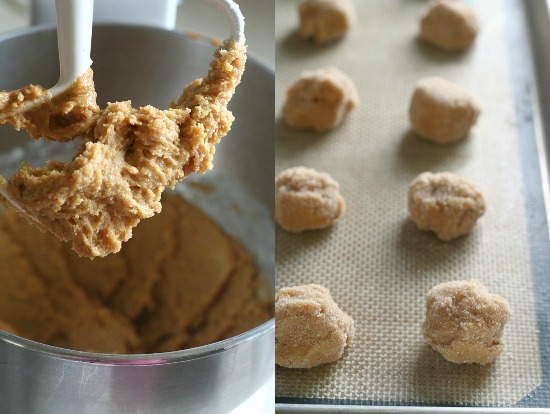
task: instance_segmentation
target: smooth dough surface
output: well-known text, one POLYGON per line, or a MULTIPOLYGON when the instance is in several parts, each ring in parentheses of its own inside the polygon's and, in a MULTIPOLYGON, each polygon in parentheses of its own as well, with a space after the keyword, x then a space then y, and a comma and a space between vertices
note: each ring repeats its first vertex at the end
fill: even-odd
POLYGON ((284 120, 289 127, 299 129, 307 129, 319 132, 331 130, 341 124, 350 111, 358 105, 358 94, 355 84, 347 74, 332 66, 303 72, 288 90, 285 102, 282 109, 282 115, 284 120))
POLYGON ((276 192, 275 207, 275 218, 279 225, 286 231, 296 233, 307 230, 322 229, 333 225, 345 211, 345 202, 339 191, 339 185, 330 175, 312 169, 301 166, 284 170, 276 177, 275 188, 276 192))
POLYGON ((459 280, 440 284, 429 290, 427 298, 426 317, 423 327, 423 333, 427 342, 448 360, 455 363, 471 363, 486 364, 492 362, 503 351, 502 333, 505 325, 511 316, 511 312, 508 302, 503 298, 495 294, 491 294, 485 286, 476 280, 459 280))
POLYGON ((448 144, 456 142, 466 137, 471 129, 475 124, 480 113, 481 109, 475 98, 465 89, 451 82, 439 77, 429 77, 421 80, 416 84, 410 104, 409 111, 409 116, 412 129, 422 137, 440 144, 448 144))
POLYGON ((208 216, 176 195, 163 195, 163 211, 137 228, 134 236, 118 254, 92 261, 79 257, 62 242, 50 234, 41 232, 10 209, 0 215, 0 328, 32 340, 70 349, 110 353, 163 352, 203 345, 242 333, 268 320, 273 314, 273 301, 260 297, 258 289, 260 282, 254 258, 236 241, 224 234, 208 216))
POLYGON ((332 362, 341 358, 346 347, 351 343, 354 333, 354 327, 352 318, 341 310, 325 287, 315 284, 282 288, 276 297, 275 308, 276 329, 275 334, 275 360, 278 365, 289 368, 311 368, 321 364, 332 362))
POLYGON ((460 0, 435 0, 430 3, 420 21, 420 39, 427 43, 447 51, 457 51, 465 49, 472 45, 477 35, 479 28, 479 23, 473 9, 460 0))
POLYGON ((313 40, 318 43, 325 43, 339 39, 346 35, 350 28, 355 22, 357 17, 353 0, 303 0, 299 6, 299 11, 300 23, 298 32, 302 37, 313 40))
POLYGON ((478 185, 467 179, 448 172, 436 173, 426 172, 421 174, 410 183, 408 195, 408 207, 412 219, 420 230, 431 231, 435 232, 439 239, 447 241, 469 233, 473 228, 480 217, 484 214, 486 207, 483 195, 478 185))

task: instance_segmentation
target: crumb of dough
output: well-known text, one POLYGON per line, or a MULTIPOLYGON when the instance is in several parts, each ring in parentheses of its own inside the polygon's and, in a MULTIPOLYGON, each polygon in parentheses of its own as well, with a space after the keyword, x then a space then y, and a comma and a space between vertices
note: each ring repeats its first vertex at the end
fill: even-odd
POLYGON ((353 0, 305 0, 300 3, 299 8, 300 25, 298 31, 299 35, 304 38, 313 40, 318 43, 325 43, 339 39, 345 36, 356 20, 356 12, 353 0))
POLYGON ((447 144, 456 142, 466 137, 479 116, 481 109, 475 98, 465 89, 442 78, 436 77, 429 77, 421 80, 416 84, 410 104, 409 111, 410 122, 413 130, 422 137, 440 144, 447 144))
POLYGON ((286 100, 282 109, 283 119, 289 127, 300 129, 309 129, 319 132, 331 130, 341 124, 346 116, 358 103, 358 95, 356 87, 348 75, 336 68, 331 66, 303 72, 287 92, 286 100))
MULTIPOLYGON (((80 255, 92 258, 119 251, 122 243, 131 237, 133 228, 142 219, 150 217, 161 211, 160 197, 165 188, 171 188, 190 173, 201 173, 212 168, 212 158, 215 150, 214 146, 227 133, 234 118, 227 106, 241 78, 246 60, 246 47, 227 40, 215 53, 208 76, 194 81, 184 89, 176 102, 167 110, 160 110, 151 106, 134 109, 129 101, 108 104, 106 108, 93 116, 93 125, 86 124, 85 129, 90 131, 71 162, 49 161, 44 168, 34 168, 25 163, 7 182, 0 176, 0 185, 6 186, 11 198, 23 208, 36 224, 63 240, 72 242, 73 249, 80 255)), ((93 83, 87 82, 87 88, 93 91, 93 83)))
POLYGON ((457 0, 435 0, 428 4, 427 8, 420 21, 420 39, 425 42, 446 51, 456 51, 466 49, 474 42, 479 29, 479 22, 472 8, 461 1, 457 0))
POLYGON ((511 312, 508 302, 500 296, 489 293, 488 289, 478 281, 473 279, 448 282, 437 285, 428 292, 426 312, 426 319, 423 325, 423 331, 424 337, 428 343, 448 360, 455 363, 476 363, 484 365, 493 361, 503 351, 502 333, 505 325, 511 316, 511 312))
POLYGON ((275 319, 276 323, 275 338, 275 360, 278 365, 289 368, 311 368, 323 364, 335 361, 342 357, 345 347, 351 343, 354 333, 353 319, 339 308, 326 288, 316 284, 305 285, 281 289, 276 297, 275 306, 275 319))
POLYGON ((300 166, 284 170, 277 177, 275 183, 276 194, 275 205, 275 218, 279 225, 286 231, 296 233, 307 230, 327 228, 335 223, 345 210, 345 202, 339 191, 339 184, 327 173, 319 172, 313 169, 300 166))
POLYGON ((170 351, 208 344, 249 330, 269 320, 273 314, 273 300, 262 300, 258 292, 259 272, 253 257, 236 241, 224 234, 205 214, 175 195, 163 195, 163 212, 136 228, 134 238, 126 244, 119 254, 92 261, 85 259, 69 260, 66 245, 48 233, 43 233, 10 210, 0 215, 0 328, 32 340, 70 349, 110 353, 145 353, 170 351), (128 284, 139 267, 159 273, 147 280, 143 273, 136 276, 138 284, 128 284), (169 251, 151 267, 147 267, 147 258, 153 258, 164 244, 169 251), (119 257, 125 266, 108 264, 99 266, 96 262, 109 261, 119 257), (109 271, 96 274, 94 279, 88 276, 101 269, 109 271), (219 246, 229 245, 229 256, 219 246), (113 288, 112 278, 119 281, 113 288), (75 265, 83 268, 75 272, 75 265), (138 306, 130 306, 133 299, 138 306), (105 283, 110 289, 101 288, 105 283), (117 275, 115 269, 124 275, 117 275))
POLYGON ((486 207, 483 195, 478 185, 467 179, 448 172, 437 173, 425 172, 418 176, 410 183, 408 195, 408 208, 412 219, 420 230, 435 232, 439 239, 448 241, 468 233, 472 230, 479 218, 484 214, 486 207))

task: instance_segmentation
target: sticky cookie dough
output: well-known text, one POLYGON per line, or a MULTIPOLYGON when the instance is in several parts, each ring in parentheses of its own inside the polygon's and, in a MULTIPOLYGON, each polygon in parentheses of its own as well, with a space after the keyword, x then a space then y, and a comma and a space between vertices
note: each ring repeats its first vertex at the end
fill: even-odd
POLYGON ((336 40, 345 36, 356 20, 356 12, 353 0, 303 0, 299 6, 299 11, 300 23, 298 32, 300 36, 307 39, 311 39, 318 43, 324 43, 336 40))
POLYGON ((353 319, 339 308, 326 288, 316 284, 305 285, 280 289, 275 302, 275 318, 276 322, 275 335, 275 360, 278 365, 289 368, 311 368, 323 364, 335 361, 342 357, 345 347, 350 345, 354 334, 353 319))
POLYGON ((474 12, 470 7, 459 0, 435 0, 430 3, 420 21, 420 32, 419 36, 422 41, 446 51, 458 51, 468 48, 475 41, 479 28, 479 22, 474 12))
POLYGON ((469 233, 475 225, 477 220, 484 214, 486 207, 483 195, 478 185, 467 179, 448 172, 437 173, 425 172, 416 177, 410 184, 408 194, 408 208, 412 219, 420 230, 431 231, 435 232, 439 239, 447 241, 469 233))
MULTIPOLYGON (((72 86, 87 85, 83 94, 94 101, 86 112, 90 117, 82 116, 82 125, 72 121, 83 111, 60 110, 62 114, 60 124, 71 122, 71 133, 61 139, 72 138, 77 131, 83 135, 83 142, 74 158, 69 162, 49 161, 45 167, 35 168, 25 163, 7 182, 0 176, 0 184, 13 202, 0 198, 7 205, 21 208, 43 230, 48 230, 62 240, 71 242, 74 250, 80 255, 92 258, 117 252, 132 235, 132 229, 142 219, 150 217, 161 211, 160 197, 165 188, 171 188, 190 173, 202 173, 211 168, 215 146, 229 130, 233 117, 227 105, 241 79, 246 59, 246 46, 228 40, 216 51, 207 77, 196 80, 187 86, 167 111, 149 106, 133 109, 130 101, 111 103, 96 114, 95 95, 88 91, 94 87, 91 79, 80 79, 72 86)), ((51 107, 45 107, 45 113, 34 116, 23 115, 25 121, 10 115, 14 108, 40 93, 27 93, 23 90, 0 94, 0 123, 10 122, 17 128, 22 126, 30 130, 33 136, 45 136, 60 141, 56 134, 50 134, 49 124, 40 120, 49 118, 51 107)), ((68 94, 78 95, 78 91, 68 90, 68 94)))
POLYGON ((286 100, 282 109, 283 119, 289 127, 299 129, 308 129, 321 132, 330 130, 340 125, 349 112, 358 105, 358 93, 353 81, 344 72, 334 67, 330 66, 319 69, 303 72, 287 92, 286 100))
POLYGON ((455 363, 476 363, 484 365, 493 361, 503 351, 502 333, 505 325, 511 316, 511 312, 508 302, 500 296, 489 293, 488 289, 477 280, 461 280, 439 284, 430 290, 427 297, 426 317, 423 327, 423 335, 427 342, 448 360, 455 363))
POLYGON ((164 194, 163 211, 136 228, 134 237, 115 255, 93 261, 79 257, 62 242, 50 234, 41 232, 10 209, 0 215, 0 328, 32 340, 70 349, 110 353, 145 353, 171 351, 209 344, 246 331, 268 320, 273 314, 273 300, 259 296, 259 272, 253 256, 246 252, 239 242, 225 235, 208 216, 176 195, 164 194), (225 245, 226 251, 218 250, 225 245))
POLYGON ((284 230, 294 233, 315 229, 321 229, 332 226, 345 211, 345 202, 339 191, 339 185, 330 175, 308 168, 300 166, 284 170, 277 176, 275 184, 276 195, 275 204, 275 219, 284 230))
POLYGON ((480 106, 472 95, 467 90, 440 77, 429 77, 421 80, 416 84, 410 104, 409 115, 412 130, 422 137, 440 144, 448 144, 456 142, 466 137, 472 127, 476 122, 481 110, 480 106))

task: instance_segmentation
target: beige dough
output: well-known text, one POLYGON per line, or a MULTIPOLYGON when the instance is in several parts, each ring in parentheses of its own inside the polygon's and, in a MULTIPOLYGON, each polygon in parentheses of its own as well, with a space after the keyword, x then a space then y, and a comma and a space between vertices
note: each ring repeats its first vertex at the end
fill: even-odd
POLYGON ((438 173, 425 172, 421 174, 410 183, 408 195, 408 206, 411 217, 419 229, 435 232, 439 239, 447 241, 469 233, 475 225, 478 218, 484 214, 486 206, 481 190, 475 183, 467 179, 448 172, 438 173))
POLYGON ((466 137, 471 128, 476 122, 481 110, 479 105, 473 96, 465 89, 442 78, 436 77, 429 77, 421 80, 417 83, 410 103, 409 114, 412 129, 421 136, 439 144, 447 144, 456 142, 466 137))
POLYGON ((12 326, 0 320, 0 330, 11 333, 16 335, 20 335, 12 326))
POLYGON ((502 352, 503 344, 501 337, 505 325, 511 316, 511 312, 508 302, 500 296, 489 293, 486 287, 476 280, 462 280, 439 284, 430 290, 427 297, 426 319, 423 325, 423 333, 427 342, 448 360, 455 363, 471 363, 486 364, 491 362, 502 352))
POLYGON ((358 103, 358 92, 353 82, 343 71, 331 66, 315 70, 303 72, 287 92, 286 100, 282 109, 283 118, 288 126, 299 129, 309 129, 319 132, 327 131, 336 127, 343 121, 345 117, 358 103))
POLYGON ((276 329, 275 334, 275 360, 278 365, 289 368, 311 368, 318 365, 336 361, 342 357, 345 347, 351 343, 354 333, 354 327, 352 318, 342 311, 333 300, 329 292, 325 287, 314 284, 285 288, 281 289, 276 297, 275 308, 276 329))
POLYGON ((29 224, 11 209, 0 215, 0 328, 32 340, 71 349, 111 353, 161 352, 208 344, 244 332, 268 320, 273 314, 273 300, 260 299, 258 270, 253 257, 245 251, 239 243, 226 235, 202 212, 175 195, 164 195, 162 212, 136 228, 134 237, 115 255, 92 261, 79 257, 61 241, 29 224))
POLYGON ((332 225, 345 211, 345 205, 344 200, 339 191, 339 185, 330 175, 305 167, 296 167, 285 170, 277 176, 275 183, 276 192, 275 211, 275 219, 284 230, 295 233, 307 230, 327 228, 332 225))
POLYGON ((298 32, 302 37, 313 40, 319 43, 324 43, 336 40, 345 36, 350 28, 356 22, 356 13, 353 0, 303 0, 299 6, 300 24, 298 32))
POLYGON ((420 39, 429 44, 447 51, 453 51, 462 50, 469 47, 475 40, 479 27, 478 20, 473 10, 468 6, 459 0, 435 0, 430 3, 420 21, 420 39))
MULTIPOLYGON (((73 124, 70 135, 59 138, 51 132, 48 122, 33 123, 34 119, 46 119, 59 108, 46 105, 40 116, 10 115, 26 98, 32 100, 41 90, 29 86, 35 93, 24 94, 23 90, 0 94, 1 123, 10 122, 17 128, 23 126, 35 136, 43 136, 57 140, 71 139, 74 134, 82 133, 84 142, 71 162, 50 161, 44 168, 34 168, 25 163, 7 182, 0 176, 0 185, 6 185, 11 198, 36 220, 35 224, 63 240, 72 242, 73 248, 79 255, 88 257, 105 256, 121 249, 121 243, 132 237, 132 229, 142 219, 150 217, 161 211, 160 197, 165 188, 170 188, 190 173, 202 173, 211 168, 215 145, 227 133, 234 118, 227 107, 244 70, 247 48, 227 40, 215 53, 208 76, 189 84, 169 110, 160 110, 151 106, 133 109, 130 102, 109 103, 104 110, 94 115, 95 96, 92 79, 80 79, 72 86, 78 90, 66 92, 70 95, 83 94, 76 102, 94 100, 87 113, 92 114, 91 119, 83 117, 81 128, 73 124)), ((65 109, 67 123, 82 113, 65 109)))

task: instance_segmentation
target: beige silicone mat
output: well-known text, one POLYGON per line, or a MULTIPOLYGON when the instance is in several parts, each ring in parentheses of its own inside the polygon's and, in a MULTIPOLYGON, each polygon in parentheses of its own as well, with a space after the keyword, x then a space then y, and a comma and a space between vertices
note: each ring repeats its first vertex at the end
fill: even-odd
POLYGON ((356 320, 356 337, 341 361, 308 370, 276 369, 276 394, 279 401, 346 401, 350 403, 399 404, 509 405, 525 397, 543 380, 524 202, 524 191, 505 31, 506 25, 503 4, 500 0, 471 1, 483 25, 475 47, 463 54, 447 55, 423 46, 416 39, 418 18, 427 2, 416 0, 355 0, 360 22, 344 41, 322 47, 300 40, 295 33, 297 22, 297 0, 276 0, 276 107, 279 112, 287 88, 301 71, 333 64, 348 73, 358 84, 361 103, 341 127, 325 134, 292 131, 284 126, 277 111, 276 172, 299 164, 330 173, 339 183, 348 208, 344 217, 331 229, 292 235, 276 229, 277 287, 315 282, 329 287, 337 303, 356 320), (427 290, 439 282, 477 277, 492 291, 508 298, 514 314, 505 331, 505 351, 494 364, 486 366, 449 364, 424 343, 421 332, 427 290), (484 191, 489 209, 471 235, 449 243, 440 242, 434 235, 418 231, 407 217, 406 194, 409 181, 423 171, 450 171, 474 179, 484 191), (440 75, 473 91, 485 109, 467 140, 447 148, 421 140, 409 132, 407 112, 413 85, 420 78, 431 75, 440 75))

